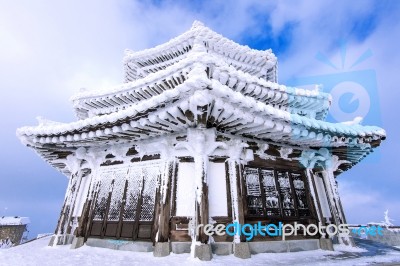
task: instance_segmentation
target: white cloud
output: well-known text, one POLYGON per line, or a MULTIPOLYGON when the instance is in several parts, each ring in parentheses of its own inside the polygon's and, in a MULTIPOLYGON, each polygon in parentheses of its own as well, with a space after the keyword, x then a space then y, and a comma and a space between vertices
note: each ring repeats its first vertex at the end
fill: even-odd
POLYGON ((384 218, 384 211, 389 210, 389 216, 395 219, 397 225, 400 221, 400 211, 398 207, 400 204, 400 199, 391 199, 374 187, 369 187, 362 184, 351 181, 342 180, 339 184, 339 189, 341 200, 346 216, 348 223, 357 224, 364 224, 370 222, 381 222, 384 218))

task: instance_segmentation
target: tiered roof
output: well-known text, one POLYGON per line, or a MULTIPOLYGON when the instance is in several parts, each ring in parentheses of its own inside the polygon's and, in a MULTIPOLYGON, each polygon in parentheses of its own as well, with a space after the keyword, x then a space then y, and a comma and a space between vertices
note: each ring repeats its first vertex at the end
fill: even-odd
POLYGON ((232 135, 261 142, 267 141, 284 145, 296 146, 300 149, 326 147, 333 147, 338 155, 355 165, 385 138, 385 131, 378 127, 329 123, 324 121, 332 99, 329 94, 279 85, 269 75, 260 75, 276 68, 276 59, 271 51, 255 51, 229 41, 200 24, 196 22, 191 30, 163 45, 141 52, 127 54, 124 61, 127 74, 127 82, 119 86, 102 91, 84 92, 72 97, 74 108, 80 120, 70 123, 43 123, 36 127, 26 127, 18 129, 17 134, 25 144, 32 147, 49 162, 62 170, 63 166, 58 159, 63 158, 78 147, 99 145, 117 141, 122 142, 143 140, 159 136, 183 133, 189 127, 215 127, 219 133, 232 135), (186 52, 181 54, 173 52, 182 48, 186 52), (171 58, 160 65, 159 59, 171 58), (247 68, 239 64, 242 59, 246 64, 247 68), (224 44, 227 45, 227 52, 222 49, 224 44), (167 56, 173 54, 177 57, 167 56))
POLYGON ((165 69, 190 56, 193 51, 194 43, 201 43, 207 50, 207 52, 215 55, 223 60, 237 69, 255 76, 264 78, 271 81, 276 81, 276 75, 277 59, 271 50, 261 51, 251 49, 246 46, 242 46, 205 27, 201 22, 195 21, 191 29, 188 31, 164 44, 145 50, 138 52, 127 50, 124 60, 125 74, 125 80, 127 82, 142 78, 151 73, 155 73, 161 70, 165 69))
POLYGON ((213 54, 206 52, 192 53, 192 56, 182 60, 171 66, 156 73, 150 74, 144 78, 123 84, 113 88, 101 91, 88 91, 80 93, 72 98, 77 116, 83 118, 98 115, 108 114, 128 107, 172 89, 184 83, 188 78, 189 73, 200 63, 208 67, 205 70, 210 80, 217 80, 231 90, 253 98, 264 103, 271 105, 279 109, 288 111, 292 113, 297 113, 318 119, 324 119, 329 107, 331 99, 329 94, 319 92, 317 89, 313 91, 288 87, 254 76, 236 69, 213 54))

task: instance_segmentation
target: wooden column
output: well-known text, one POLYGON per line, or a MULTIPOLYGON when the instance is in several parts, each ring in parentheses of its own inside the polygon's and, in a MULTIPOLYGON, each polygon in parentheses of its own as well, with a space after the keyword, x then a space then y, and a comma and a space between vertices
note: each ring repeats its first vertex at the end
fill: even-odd
MULTIPOLYGON (((229 173, 230 185, 230 189, 232 205, 232 220, 234 224, 236 222, 240 224, 245 224, 244 213, 243 199, 244 199, 242 188, 242 176, 241 165, 237 160, 231 159, 226 162, 229 173)), ((234 239, 234 243, 245 242, 245 236, 240 237, 237 235, 235 235, 234 239)))
POLYGON ((72 194, 70 202, 70 214, 67 221, 66 233, 69 234, 74 233, 72 229, 76 229, 76 225, 74 228, 71 222, 73 219, 74 211, 77 206, 76 207, 76 202, 80 188, 82 183, 83 175, 83 170, 80 170, 76 175, 76 180, 74 185, 73 186, 72 194))
POLYGON ((333 186, 332 187, 332 182, 336 182, 334 179, 334 175, 332 170, 328 168, 323 172, 322 173, 328 194, 328 198, 330 202, 331 210, 335 223, 335 224, 340 225, 338 224, 344 223, 343 215, 341 212, 338 200, 335 195, 337 194, 335 185, 333 186))
MULTIPOLYGON (((196 188, 195 211, 195 224, 196 228, 199 224, 205 225, 209 223, 209 216, 208 185, 206 181, 206 177, 207 173, 205 172, 206 166, 207 161, 208 163, 208 158, 203 157, 198 155, 197 159, 195 156, 195 173, 197 181, 196 188)), ((209 238, 204 232, 204 227, 202 227, 197 236, 196 234, 196 240, 207 245, 209 238)))
MULTIPOLYGON (((92 184, 93 180, 94 171, 90 169, 88 169, 88 175, 85 176, 85 178, 90 179, 85 182, 89 182, 88 187, 88 191, 87 189, 86 194, 85 201, 82 208, 82 212, 80 213, 80 217, 78 221, 78 226, 76 230, 75 236, 78 237, 84 237, 85 235, 86 226, 88 221, 89 212, 91 204, 92 201, 90 197, 92 184)), ((84 193, 85 191, 81 192, 84 193)))
MULTIPOLYGON (((334 174, 334 168, 327 167, 323 173, 323 177, 325 181, 327 188, 330 202, 331 202, 330 206, 331 206, 336 226, 337 225, 342 224, 346 224, 346 222, 343 210, 341 204, 337 188, 337 186, 334 174)), ((344 243, 342 244, 348 245, 355 246, 354 241, 353 241, 351 236, 347 235, 349 236, 339 236, 339 243, 344 243)))
POLYGON ((91 178, 89 189, 87 195, 86 203, 85 203, 82 216, 84 217, 82 220, 82 227, 81 231, 82 235, 80 236, 84 236, 86 241, 90 234, 91 227, 93 216, 95 205, 95 201, 97 197, 101 183, 98 178, 97 175, 97 167, 92 167, 91 178))
MULTIPOLYGON (((317 206, 315 206, 317 214, 319 218, 319 222, 320 222, 323 224, 327 223, 326 222, 323 215, 321 204, 320 196, 318 193, 317 187, 315 182, 315 178, 320 178, 314 174, 316 173, 311 172, 311 176, 313 189, 315 196, 315 198, 317 202, 317 206)), ((311 191, 311 186, 310 189, 311 191)), ((306 170, 307 172, 307 169, 306 170)))
POLYGON ((75 185, 77 177, 77 174, 72 174, 69 180, 69 181, 66 193, 64 200, 63 207, 61 211, 57 226, 55 233, 57 235, 62 235, 66 233, 66 228, 67 222, 69 219, 70 214, 71 216, 71 200, 75 185))
POLYGON ((154 232, 158 232, 155 237, 155 242, 168 242, 169 238, 170 228, 170 218, 171 200, 172 202, 171 195, 171 182, 175 175, 176 167, 176 160, 171 160, 166 162, 165 166, 164 171, 161 177, 161 185, 159 189, 159 199, 156 210, 155 215, 156 218, 154 226, 154 232))
POLYGON ((54 244, 67 244, 68 240, 66 238, 68 234, 71 234, 71 222, 75 203, 76 195, 78 192, 81 179, 81 171, 77 171, 77 172, 71 175, 68 185, 65 197, 64 202, 60 215, 57 226, 55 231, 56 237, 54 244), (58 239, 60 235, 62 238, 58 239))
POLYGON ((312 201, 317 217, 318 221, 322 223, 322 216, 320 204, 317 191, 316 190, 315 182, 314 179, 314 175, 311 169, 305 169, 305 171, 307 178, 308 182, 309 190, 311 195, 312 201))

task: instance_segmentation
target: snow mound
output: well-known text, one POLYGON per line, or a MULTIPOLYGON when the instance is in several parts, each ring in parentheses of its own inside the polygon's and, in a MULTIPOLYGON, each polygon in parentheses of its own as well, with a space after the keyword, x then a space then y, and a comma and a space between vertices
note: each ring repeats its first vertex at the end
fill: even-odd
MULTIPOLYGON (((153 257, 151 252, 142 252, 118 251, 109 249, 90 247, 86 245, 78 249, 70 249, 70 245, 51 247, 47 246, 51 236, 49 236, 31 242, 8 249, 0 250, 0 265, 94 265, 98 266, 103 265, 207 265, 306 265, 366 265, 375 263, 387 263, 400 262, 400 257, 399 252, 388 253, 382 256, 360 257, 354 259, 354 256, 344 257, 342 251, 327 251, 319 250, 289 253, 272 253, 252 255, 251 259, 244 260, 237 258, 232 255, 226 256, 220 256, 214 255, 212 261, 206 262, 191 258, 188 254, 172 254, 166 257, 160 258, 153 257)), ((345 248, 335 245, 335 248, 339 248, 346 252, 362 252, 363 249, 355 248, 345 248)))

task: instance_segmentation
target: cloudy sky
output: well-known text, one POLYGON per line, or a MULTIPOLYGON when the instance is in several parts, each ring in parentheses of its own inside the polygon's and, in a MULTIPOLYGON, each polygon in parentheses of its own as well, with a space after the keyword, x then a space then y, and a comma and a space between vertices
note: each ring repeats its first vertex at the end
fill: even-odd
POLYGON ((2 92, 1 115, 2 130, 1 134, 0 215, 12 215, 29 216, 32 222, 29 237, 34 237, 38 233, 53 232, 62 204, 68 179, 42 161, 33 151, 23 147, 14 134, 18 127, 36 124, 36 116, 42 116, 55 121, 70 122, 75 120, 69 98, 81 88, 96 89, 118 84, 123 80, 122 62, 123 52, 126 48, 137 51, 163 43, 189 29, 194 20, 199 20, 217 32, 239 43, 257 49, 273 49, 279 60, 279 83, 306 87, 315 83, 323 85, 323 90, 335 94, 336 107, 329 116, 330 121, 342 121, 360 115, 364 117, 363 124, 373 124, 383 127, 387 133, 387 139, 372 156, 338 177, 340 191, 348 222, 359 223, 383 220, 383 212, 389 208, 389 214, 400 226, 400 180, 398 171, 400 143, 400 131, 398 115, 400 111, 400 89, 398 85, 400 54, 398 50, 400 39, 400 1, 280 1, 243 0, 187 1, 138 1, 134 0, 104 1, 12 1, 0 0, 0 87, 2 92))

